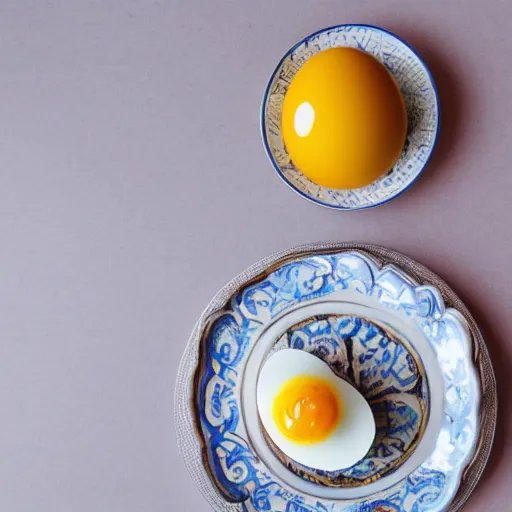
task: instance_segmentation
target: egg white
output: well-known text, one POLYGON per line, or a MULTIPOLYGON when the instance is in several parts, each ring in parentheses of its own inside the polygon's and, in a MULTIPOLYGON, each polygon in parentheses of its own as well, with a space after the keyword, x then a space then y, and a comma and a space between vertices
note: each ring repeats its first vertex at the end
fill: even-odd
POLYGON ((264 364, 259 375, 257 385, 257 406, 260 418, 264 428, 272 440, 282 452, 295 461, 311 468, 328 471, 333 471, 353 466, 367 454, 375 438, 376 428, 374 417, 369 405, 361 394, 351 385, 335 375, 325 362, 313 355, 301 350, 285 349, 274 353, 264 364), (327 381, 337 390, 341 403, 341 419, 335 429, 326 440, 310 445, 297 444, 285 437, 276 426, 272 413, 272 405, 282 386, 291 378, 305 375, 310 375, 322 378, 327 381))

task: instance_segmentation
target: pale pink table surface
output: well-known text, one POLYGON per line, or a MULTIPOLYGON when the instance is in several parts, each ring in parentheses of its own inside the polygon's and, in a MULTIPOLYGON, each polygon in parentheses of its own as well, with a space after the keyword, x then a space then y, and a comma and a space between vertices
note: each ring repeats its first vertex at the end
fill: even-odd
POLYGON ((512 376, 512 229, 512 175, 510 171, 512 144, 512 4, 508 0, 340 1, 129 0, 124 2, 11 0, 0 5, 0 232, 2 236, 0 267, 0 510, 12 512, 207 512, 209 508, 178 458, 173 425, 173 392, 178 361, 194 322, 215 292, 234 275, 267 254, 305 242, 329 240, 359 240, 385 245, 412 256, 444 277, 465 300, 483 329, 495 366, 501 401, 501 415, 491 465, 464 512, 512 511, 512 437, 510 395, 512 376), (378 209, 346 214, 311 205, 290 191, 276 176, 264 154, 259 133, 259 102, 269 74, 283 53, 300 38, 322 27, 347 22, 381 24, 415 45, 431 68, 441 92, 443 119, 441 141, 420 183, 402 197, 378 209))

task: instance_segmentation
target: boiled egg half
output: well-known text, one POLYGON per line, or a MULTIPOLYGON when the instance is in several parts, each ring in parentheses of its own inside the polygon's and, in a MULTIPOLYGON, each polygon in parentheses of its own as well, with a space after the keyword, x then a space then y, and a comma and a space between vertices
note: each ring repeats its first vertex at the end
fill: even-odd
POLYGON ((372 445, 376 431, 375 421, 369 405, 361 394, 351 385, 334 374, 327 364, 315 356, 302 350, 285 349, 277 352, 267 359, 260 372, 257 385, 257 406, 261 422, 268 435, 278 448, 286 455, 297 462, 312 468, 329 471, 347 468, 354 465, 366 455, 372 445))

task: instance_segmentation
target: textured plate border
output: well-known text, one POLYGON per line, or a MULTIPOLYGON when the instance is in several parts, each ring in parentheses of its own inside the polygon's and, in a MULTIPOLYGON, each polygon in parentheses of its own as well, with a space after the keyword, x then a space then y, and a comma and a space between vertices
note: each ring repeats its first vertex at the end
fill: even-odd
POLYGON ((238 276, 229 283, 216 295, 202 315, 191 336, 180 365, 175 394, 175 420, 179 449, 191 475, 205 497, 217 512, 240 512, 244 507, 240 504, 227 502, 215 489, 203 464, 201 445, 194 426, 191 404, 193 376, 198 360, 198 347, 199 335, 208 319, 225 306, 226 302, 240 287, 254 279, 271 266, 280 265, 290 260, 320 252, 357 250, 367 253, 382 264, 390 263, 395 264, 421 283, 433 285, 440 290, 447 307, 454 307, 468 321, 473 343, 473 360, 481 382, 480 434, 475 452, 469 461, 463 474, 457 493, 446 511, 451 512, 458 511, 466 501, 480 478, 490 453, 496 424, 497 408, 496 384, 489 356, 482 336, 474 320, 460 299, 439 277, 413 260, 394 251, 376 246, 358 243, 326 243, 307 245, 285 251, 265 258, 238 276))
POLYGON ((260 130, 265 151, 275 170, 282 181, 303 198, 321 206, 344 211, 367 209, 387 203, 409 189, 419 178, 431 156, 438 138, 440 126, 440 104, 438 91, 431 73, 420 55, 405 41, 393 33, 383 28, 366 24, 343 24, 322 29, 305 37, 286 52, 273 71, 263 96, 260 113, 260 130), (351 190, 336 190, 316 185, 303 175, 290 161, 280 133, 279 119, 282 100, 291 79, 304 60, 321 50, 336 47, 355 47, 371 54, 383 63, 396 78, 406 101, 409 127, 406 144, 398 162, 389 173, 368 186, 351 190))

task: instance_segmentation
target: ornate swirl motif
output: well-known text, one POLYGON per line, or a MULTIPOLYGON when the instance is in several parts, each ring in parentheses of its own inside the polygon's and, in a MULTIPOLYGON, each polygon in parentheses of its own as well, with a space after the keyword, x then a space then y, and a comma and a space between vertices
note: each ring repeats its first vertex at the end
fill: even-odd
MULTIPOLYGON (((261 280, 243 288, 232 299, 229 310, 216 319, 202 340, 203 353, 197 373, 198 390, 196 401, 208 465, 220 490, 232 501, 243 502, 246 511, 360 512, 387 510, 406 512, 439 512, 455 493, 465 461, 474 448, 478 433, 478 387, 469 352, 469 338, 465 322, 455 310, 446 310, 442 298, 434 287, 419 286, 393 266, 378 267, 373 261, 355 251, 330 255, 306 257, 281 266, 261 280), (435 351, 445 382, 445 419, 435 451, 400 487, 381 493, 379 500, 370 500, 358 504, 325 502, 293 492, 276 482, 271 473, 247 443, 237 397, 240 383, 239 377, 257 334, 269 320, 292 306, 347 289, 376 298, 383 306, 402 312, 412 318, 423 331, 435 351)), ((385 367, 386 376, 403 389, 414 388, 415 371, 394 364, 392 360, 404 361, 395 348, 372 356, 392 362, 385 367)), ((363 358, 358 370, 362 384, 371 376, 375 366, 363 358)), ((358 320, 342 319, 334 324, 339 336, 343 337, 343 331, 353 329, 350 323, 358 320)), ((291 334, 290 343, 307 343, 300 330, 291 334)), ((328 343, 324 343, 323 356, 328 358, 332 351, 328 343)), ((375 398, 386 396, 385 392, 376 388, 375 398)), ((362 335, 359 343, 368 345, 368 339, 362 335)), ((339 367, 340 372, 349 370, 339 367)))
POLYGON ((306 198, 325 206, 341 209, 360 209, 381 204, 391 199, 410 186, 418 177, 430 156, 435 143, 439 119, 436 91, 431 76, 420 58, 404 43, 395 36, 381 29, 360 25, 344 25, 324 30, 308 38, 291 50, 279 66, 272 78, 262 106, 262 131, 266 150, 277 171, 288 184, 306 198), (406 144, 396 165, 389 173, 370 185, 359 189, 349 190, 330 189, 316 185, 303 175, 291 162, 281 135, 281 119, 284 97, 294 75, 305 61, 314 54, 333 47, 354 47, 369 53, 382 62, 394 76, 400 86, 406 105, 408 116, 408 135, 406 144))

